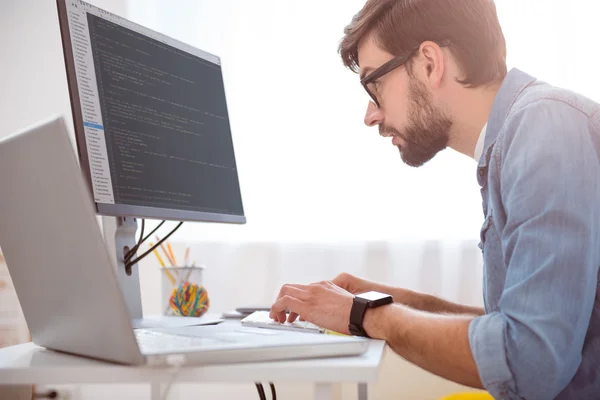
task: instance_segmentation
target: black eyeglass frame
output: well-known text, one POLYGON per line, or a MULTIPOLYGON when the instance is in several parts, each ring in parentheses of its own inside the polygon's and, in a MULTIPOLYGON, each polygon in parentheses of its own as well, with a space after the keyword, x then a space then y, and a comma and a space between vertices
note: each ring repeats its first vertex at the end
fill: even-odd
POLYGON ((380 108, 380 104, 376 97, 374 93, 369 90, 368 85, 375 80, 378 79, 409 61, 414 54, 412 51, 411 53, 400 55, 393 58, 376 69, 368 75, 361 79, 361 83, 364 88, 372 99, 378 108, 380 108))

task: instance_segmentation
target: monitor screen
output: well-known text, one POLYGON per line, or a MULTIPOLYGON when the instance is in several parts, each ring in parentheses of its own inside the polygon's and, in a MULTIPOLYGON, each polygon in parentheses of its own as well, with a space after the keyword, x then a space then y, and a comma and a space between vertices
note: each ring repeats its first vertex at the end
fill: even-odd
POLYGON ((60 25, 79 156, 99 214, 104 215, 176 220, 245 223, 245 219, 228 112, 220 58, 153 31, 79 0, 57 0, 60 25))

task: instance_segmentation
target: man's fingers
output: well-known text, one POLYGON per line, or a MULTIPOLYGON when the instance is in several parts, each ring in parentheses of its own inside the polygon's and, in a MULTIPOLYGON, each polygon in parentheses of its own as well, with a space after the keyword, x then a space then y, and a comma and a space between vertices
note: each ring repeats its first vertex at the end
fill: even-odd
POLYGON ((284 284, 281 288, 277 298, 278 299, 286 295, 290 295, 299 299, 304 300, 309 296, 300 292, 302 291, 306 291, 307 287, 306 285, 294 284, 284 284))
POLYGON ((283 311, 277 313, 274 319, 278 322, 280 323, 284 323, 286 321, 287 315, 285 311, 283 311))
POLYGON ((350 284, 349 275, 347 274, 344 273, 337 275, 331 282, 337 286, 347 290, 349 289, 349 282, 350 284))
MULTIPOLYGON (((307 286, 302 285, 286 284, 288 285, 283 285, 278 296, 278 301, 286 296, 304 302, 308 300, 310 296, 307 290, 306 291, 307 286)), ((286 304, 286 309, 282 311, 275 311, 276 314, 271 316, 272 318, 281 323, 286 322, 284 321, 293 322, 297 318, 298 314, 297 312, 293 312, 286 304), (290 316, 289 314, 289 318, 285 312, 290 311, 290 316)), ((274 314, 273 310, 270 314, 274 314)))
POLYGON ((287 312, 290 312, 289 321, 292 322, 297 318, 298 314, 296 307, 305 301, 310 297, 307 291, 307 286, 298 284, 286 284, 281 288, 276 301, 271 308, 270 317, 278 322, 283 323, 288 319, 287 312))
POLYGON ((302 301, 307 301, 310 296, 307 290, 303 288, 303 285, 284 285, 280 292, 280 297, 286 296, 290 296, 302 301))
POLYGON ((289 295, 285 295, 281 297, 272 305, 270 313, 270 317, 275 320, 282 323, 286 321, 287 317, 286 310, 290 310, 290 313, 301 314, 305 312, 306 303, 292 296, 289 295))
POLYGON ((288 317, 288 322, 292 323, 298 318, 298 314, 294 312, 291 312, 288 317))

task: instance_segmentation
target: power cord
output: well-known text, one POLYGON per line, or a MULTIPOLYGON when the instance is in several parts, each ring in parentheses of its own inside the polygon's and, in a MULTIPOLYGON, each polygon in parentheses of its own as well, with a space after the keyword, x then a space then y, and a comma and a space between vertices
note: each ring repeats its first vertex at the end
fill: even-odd
POLYGON ((129 261, 131 257, 135 254, 137 250, 143 241, 144 232, 145 224, 145 219, 142 219, 140 236, 139 240, 134 247, 127 252, 124 258, 125 262, 129 261))
POLYGON ((177 355, 173 355, 171 356, 167 356, 167 364, 168 364, 174 367, 171 371, 172 376, 160 396, 160 400, 166 400, 171 389, 173 384, 174 384, 181 369, 185 362, 185 356, 177 355))
POLYGON ((266 396, 264 390, 264 389, 261 383, 255 383, 255 385, 256 385, 260 400, 266 400, 266 396))
POLYGON ((183 220, 170 232, 154 246, 140 256, 136 258, 133 260, 128 261, 125 265, 125 269, 131 268, 134 265, 142 259, 152 252, 157 248, 173 234, 183 224, 183 220))
MULTIPOLYGON (((172 376, 160 396, 160 400, 166 400, 171 389, 184 362, 171 362, 170 364, 175 367, 172 372, 172 376)), ((260 400, 267 400, 265 392, 262 383, 256 382, 255 385, 257 389, 259 396, 260 400)), ((270 385, 271 393, 272 400, 276 400, 276 392, 274 384, 270 382, 269 385, 270 385)))
MULTIPOLYGON (((266 400, 266 396, 262 383, 258 382, 254 384, 256 385, 260 400, 266 400)), ((273 383, 269 382, 269 385, 271 390, 271 394, 272 400, 276 400, 276 392, 275 387, 273 383)))
POLYGON ((144 227, 145 221, 146 220, 142 219, 141 232, 140 239, 136 245, 131 249, 129 251, 126 255, 124 259, 126 263, 130 261, 133 256, 135 255, 142 243, 143 243, 154 233, 167 221, 164 221, 164 220, 155 227, 149 234, 144 237, 144 227))

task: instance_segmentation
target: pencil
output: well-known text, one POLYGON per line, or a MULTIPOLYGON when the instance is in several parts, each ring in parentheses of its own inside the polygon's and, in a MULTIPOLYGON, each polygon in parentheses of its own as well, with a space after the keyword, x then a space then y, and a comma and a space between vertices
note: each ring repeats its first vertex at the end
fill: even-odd
MULTIPOLYGON (((164 245, 165 244, 161 243, 160 246, 163 251, 164 252, 167 259, 173 267, 174 265, 175 267, 175 262, 171 257, 164 245)), ((155 236, 158 242, 161 239, 157 236, 155 236)))
MULTIPOLYGON (((157 250, 155 249, 154 248, 153 252, 162 267, 165 267, 165 264, 163 260, 160 256, 157 250)), ((149 243, 149 246, 152 247, 153 247, 153 243, 149 243)))
MULTIPOLYGON (((155 248, 153 252, 154 253, 158 260, 162 268, 166 268, 166 266, 164 262, 155 248)), ((168 269, 166 269, 165 272, 172 285, 175 286, 176 282, 174 278, 168 269)), ((151 243, 149 243, 150 247, 151 247, 154 245, 151 243)))
POLYGON ((188 266, 189 256, 190 249, 188 246, 186 249, 184 260, 184 266, 188 266))
POLYGON ((347 336, 349 336, 348 335, 341 333, 336 332, 331 330, 325 329, 323 329, 322 333, 330 335, 347 336))
POLYGON ((167 247, 170 255, 173 262, 173 266, 176 266, 176 259, 172 250, 172 248, 169 241, 168 243, 167 241, 167 247))

